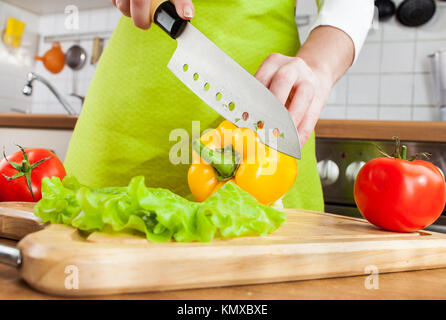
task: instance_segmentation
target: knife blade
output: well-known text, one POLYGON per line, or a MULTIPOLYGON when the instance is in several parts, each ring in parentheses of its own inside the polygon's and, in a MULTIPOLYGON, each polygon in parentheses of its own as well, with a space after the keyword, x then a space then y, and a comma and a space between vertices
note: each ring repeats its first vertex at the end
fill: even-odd
POLYGON ((288 111, 278 98, 252 75, 242 67, 189 22, 180 18, 176 12, 174 5, 168 1, 152 1, 153 21, 173 38, 177 40, 177 47, 167 66, 174 74, 183 83, 202 100, 223 117, 237 126, 249 128, 256 131, 263 143, 283 153, 299 159, 301 158, 301 151, 298 132, 288 111))

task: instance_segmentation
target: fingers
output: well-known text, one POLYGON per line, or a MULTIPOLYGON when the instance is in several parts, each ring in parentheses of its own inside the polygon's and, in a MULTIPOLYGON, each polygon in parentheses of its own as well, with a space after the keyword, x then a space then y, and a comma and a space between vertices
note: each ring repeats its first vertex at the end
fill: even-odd
POLYGON ((130 0, 115 0, 116 6, 125 16, 130 17, 131 13, 130 12, 130 0))
POLYGON ((183 19, 189 20, 194 17, 195 11, 193 4, 191 0, 174 0, 172 1, 174 4, 177 12, 179 16, 183 19))
MULTIPOLYGON (((133 22, 136 27, 143 29, 149 29, 151 24, 151 18, 150 7, 151 1, 149 0, 131 0, 130 7, 130 12, 132 19, 133 22)), ((118 0, 116 1, 120 1, 122 0, 118 0)))
POLYGON ((272 78, 271 83, 269 87, 270 91, 285 105, 291 92, 293 88, 296 84, 296 81, 298 77, 298 71, 295 66, 290 63, 288 63, 279 68, 272 78))
POLYGON ((288 107, 288 110, 290 113, 297 128, 300 126, 303 119, 310 107, 313 101, 315 93, 313 84, 307 80, 303 80, 297 84, 294 93, 294 95, 288 107))
POLYGON ((283 59, 287 57, 280 55, 282 54, 274 53, 270 55, 263 61, 263 62, 257 71, 255 75, 256 78, 265 86, 269 88, 273 77, 275 73, 276 73, 278 69, 283 63, 283 59))
POLYGON ((321 109, 316 107, 314 108, 310 108, 297 128, 299 133, 300 146, 303 147, 306 143, 310 137, 313 131, 320 116, 320 113, 321 109))

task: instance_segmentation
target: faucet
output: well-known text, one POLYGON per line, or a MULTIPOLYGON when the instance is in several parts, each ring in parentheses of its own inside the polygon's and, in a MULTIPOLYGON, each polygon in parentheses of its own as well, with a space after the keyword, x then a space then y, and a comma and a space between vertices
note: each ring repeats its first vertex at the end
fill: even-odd
POLYGON ((73 115, 77 113, 75 111, 72 107, 46 79, 38 75, 33 72, 29 72, 27 76, 27 81, 23 89, 22 93, 27 96, 31 96, 33 91, 33 85, 32 85, 35 80, 39 81, 46 85, 48 88, 54 95, 68 113, 68 114, 73 115))

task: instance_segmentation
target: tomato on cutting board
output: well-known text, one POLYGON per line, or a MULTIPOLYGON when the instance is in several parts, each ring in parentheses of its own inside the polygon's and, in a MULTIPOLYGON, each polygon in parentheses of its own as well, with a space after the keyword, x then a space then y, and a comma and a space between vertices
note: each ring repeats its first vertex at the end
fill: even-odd
MULTIPOLYGON (((406 161, 406 146, 400 146, 400 141, 396 138, 396 146, 394 155, 374 159, 365 164, 358 173, 354 187, 354 194, 356 203, 362 215, 371 223, 384 229, 399 232, 411 232, 425 228, 434 222, 441 214, 446 204, 446 187, 443 174, 437 167, 428 161, 416 160, 418 154, 406 161)), ((427 156, 424 152, 422 155, 427 156)))
POLYGON ((6 158, 4 153, 4 159, 0 161, 0 201, 18 201, 31 202, 41 200, 41 180, 45 177, 57 176, 61 179, 65 177, 66 173, 65 169, 62 163, 55 154, 48 150, 36 148, 26 150, 19 146, 20 150, 6 158))

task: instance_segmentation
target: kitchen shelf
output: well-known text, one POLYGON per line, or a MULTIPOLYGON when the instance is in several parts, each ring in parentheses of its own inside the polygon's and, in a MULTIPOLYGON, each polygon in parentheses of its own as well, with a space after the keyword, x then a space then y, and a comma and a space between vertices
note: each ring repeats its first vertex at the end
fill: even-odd
POLYGON ((52 35, 44 36, 43 41, 46 43, 51 43, 55 41, 62 42, 71 41, 92 40, 96 37, 103 38, 107 39, 111 37, 112 33, 112 31, 101 31, 97 32, 74 33, 56 35, 52 35))

